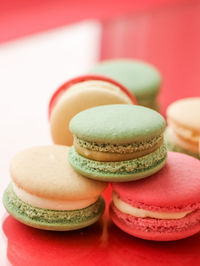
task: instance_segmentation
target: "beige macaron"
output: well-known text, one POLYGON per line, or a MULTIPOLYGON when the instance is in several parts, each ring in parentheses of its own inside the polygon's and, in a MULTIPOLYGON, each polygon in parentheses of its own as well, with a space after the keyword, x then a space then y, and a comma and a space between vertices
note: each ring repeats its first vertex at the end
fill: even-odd
POLYGON ((200 127, 200 97, 195 97, 191 98, 185 98, 177 101, 173 103, 168 107, 167 112, 167 116, 168 126, 166 134, 168 143, 169 149, 182 152, 187 153, 196 157, 198 157, 199 149, 200 127))
POLYGON ((84 177, 74 171, 68 163, 68 146, 53 145, 51 146, 45 146, 35 147, 24 150, 16 155, 11 162, 10 170, 12 181, 4 194, 4 204, 9 213, 22 222, 34 227, 51 230, 71 230, 84 227, 95 222, 102 215, 104 208, 104 201, 100 196, 106 187, 106 183, 91 180, 84 177))
POLYGON ((71 146, 73 143, 73 137, 71 133, 68 128, 70 120, 78 113, 86 109, 97 106, 101 105, 116 104, 133 104, 134 100, 133 96, 121 85, 109 79, 100 77, 93 79, 87 77, 80 80, 78 77, 75 81, 67 83, 67 89, 62 91, 53 107, 50 106, 50 129, 52 138, 54 143, 64 145, 71 146))

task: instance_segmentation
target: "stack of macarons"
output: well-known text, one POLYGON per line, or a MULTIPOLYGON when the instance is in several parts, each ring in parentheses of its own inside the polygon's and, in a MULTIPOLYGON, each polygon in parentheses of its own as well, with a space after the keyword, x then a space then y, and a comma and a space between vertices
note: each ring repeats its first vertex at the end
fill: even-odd
POLYGON ((151 109, 140 106, 128 105, 106 105, 92 108, 79 113, 70 121, 70 129, 74 137, 74 144, 69 151, 68 158, 69 162, 75 171, 91 179, 111 182, 113 190, 112 201, 110 207, 110 215, 114 223, 122 230, 134 236, 145 239, 159 241, 163 241, 176 240, 190 236, 200 231, 200 199, 199 195, 200 185, 200 166, 199 161, 189 156, 177 153, 169 152, 167 160, 167 153, 165 145, 163 141, 163 133, 165 129, 165 122, 161 115, 151 109), (193 174, 190 186, 188 186, 188 177, 193 174))
POLYGON ((11 175, 12 181, 4 193, 4 205, 9 213, 21 222, 34 227, 49 230, 73 230, 87 226, 97 221, 102 215, 104 211, 104 200, 99 196, 108 185, 105 183, 87 179, 74 171, 69 164, 67 159, 69 150, 68 146, 72 145, 73 140, 72 135, 67 126, 72 117, 81 111, 94 106, 112 104, 124 104, 131 105, 136 102, 134 96, 122 85, 112 79, 94 75, 89 75, 71 79, 60 87, 54 94, 51 99, 49 106, 49 113, 52 137, 55 144, 68 145, 64 146, 58 145, 37 147, 28 149, 21 152, 14 157, 11 163, 11 175))
POLYGON ((141 61, 129 60, 113 60, 100 63, 90 72, 107 76, 88 75, 72 79, 61 86, 52 96, 49 106, 49 115, 51 135, 55 145, 30 148, 21 152, 14 157, 11 163, 11 174, 12 182, 5 191, 3 200, 5 208, 14 217, 23 223, 33 227, 48 230, 74 230, 91 225, 101 217, 104 211, 105 203, 101 195, 110 181, 113 189, 112 200, 110 207, 110 215, 114 223, 122 230, 134 236, 145 239, 160 241, 177 240, 194 234, 200 230, 200 167, 199 160, 190 156, 175 152, 167 152, 164 135, 167 140, 168 148, 174 151, 184 152, 199 158, 198 148, 200 137, 199 117, 200 103, 199 98, 186 99, 172 104, 167 111, 168 124, 167 131, 164 118, 157 112, 151 109, 158 109, 157 97, 161 81, 160 74, 154 67, 141 61))
POLYGON ((88 75, 75 78, 70 80, 61 86, 54 94, 51 99, 49 106, 49 114, 52 137, 55 145, 30 148, 21 152, 14 157, 11 163, 11 175, 12 181, 4 193, 3 202, 6 209, 15 218, 23 223, 33 227, 48 230, 73 230, 85 227, 95 222, 102 216, 105 206, 104 200, 100 195, 105 190, 107 183, 87 179, 73 170, 68 161, 69 146, 72 145, 73 139, 71 132, 68 129, 68 124, 72 117, 81 111, 91 107, 100 105, 117 104, 132 105, 137 102, 134 97, 124 86, 109 78, 93 75, 88 75))

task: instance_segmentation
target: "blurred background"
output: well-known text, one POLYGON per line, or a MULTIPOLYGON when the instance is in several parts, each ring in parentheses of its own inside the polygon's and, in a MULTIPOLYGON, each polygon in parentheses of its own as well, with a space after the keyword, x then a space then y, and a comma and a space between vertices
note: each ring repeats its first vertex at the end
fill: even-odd
MULTIPOLYGON (((1 125, 0 136, 0 167, 1 171, 0 186, 0 197, 9 180, 9 162, 14 154, 25 147, 51 143, 47 113, 49 100, 56 88, 68 79, 77 75, 86 73, 97 61, 110 58, 126 57, 144 60, 155 65, 161 71, 163 82, 159 98, 161 107, 161 112, 164 116, 166 107, 176 99, 192 96, 200 96, 200 0, 117 0, 41 0, 0 0, 0 116, 1 125)), ((0 203, 0 219, 4 212, 1 201, 0 203)))

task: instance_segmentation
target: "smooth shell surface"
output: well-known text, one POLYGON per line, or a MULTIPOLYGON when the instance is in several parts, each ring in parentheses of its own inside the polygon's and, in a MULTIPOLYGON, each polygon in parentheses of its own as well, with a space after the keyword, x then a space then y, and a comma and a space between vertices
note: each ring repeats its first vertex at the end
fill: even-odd
POLYGON ((165 121, 163 117, 157 112, 145 107, 133 105, 123 105, 119 104, 117 105, 112 105, 102 106, 91 108, 82 112, 78 114, 71 120, 70 125, 70 129, 73 134, 77 137, 84 140, 89 141, 100 143, 104 143, 125 144, 135 142, 142 142, 150 139, 156 136, 160 136, 163 132, 165 128, 165 121))

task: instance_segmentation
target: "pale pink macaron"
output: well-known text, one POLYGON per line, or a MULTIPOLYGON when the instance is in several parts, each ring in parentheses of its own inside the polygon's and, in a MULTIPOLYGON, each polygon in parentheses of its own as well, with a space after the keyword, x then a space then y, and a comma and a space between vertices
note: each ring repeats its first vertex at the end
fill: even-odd
POLYGON ((64 145, 71 146, 73 143, 73 138, 72 134, 69 130, 68 126, 71 119, 78 113, 86 109, 97 106, 101 105, 120 104, 135 104, 136 102, 134 97, 124 86, 113 80, 109 78, 104 77, 95 75, 89 75, 77 77, 68 81, 56 90, 51 99, 49 105, 49 111, 50 129, 52 138, 54 143, 64 145))
POLYGON ((200 231, 200 165, 199 160, 190 156, 181 153, 169 152, 167 162, 163 169, 148 178, 132 182, 122 183, 112 183, 113 193, 113 199, 110 208, 110 214, 113 221, 119 228, 129 234, 142 239, 161 241, 178 240, 192 235, 200 231))

